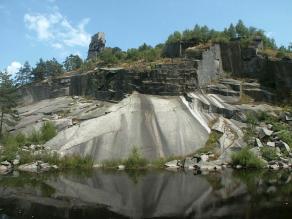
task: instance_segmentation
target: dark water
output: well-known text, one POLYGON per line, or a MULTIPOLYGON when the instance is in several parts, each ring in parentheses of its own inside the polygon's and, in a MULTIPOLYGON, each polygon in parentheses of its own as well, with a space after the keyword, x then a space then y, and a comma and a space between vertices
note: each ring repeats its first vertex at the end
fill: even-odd
POLYGON ((145 171, 128 172, 118 171, 97 171, 76 173, 72 172, 53 174, 46 174, 36 175, 15 173, 8 176, 0 176, 0 219, 23 218, 68 218, 72 219, 109 218, 228 218, 241 218, 250 219, 261 218, 268 219, 273 218, 286 219, 292 219, 292 173, 288 171, 284 172, 273 172, 265 171, 259 172, 227 170, 220 174, 200 175, 195 175, 191 172, 145 171))

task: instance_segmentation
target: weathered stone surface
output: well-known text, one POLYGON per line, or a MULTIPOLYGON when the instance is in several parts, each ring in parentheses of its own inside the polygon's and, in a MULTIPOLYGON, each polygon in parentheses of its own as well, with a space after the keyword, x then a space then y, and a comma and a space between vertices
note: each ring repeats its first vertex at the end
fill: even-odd
POLYGON ((39 171, 40 167, 39 169, 39 165, 38 162, 33 162, 35 163, 25 164, 18 166, 18 170, 25 172, 31 172, 35 173, 39 171))
POLYGON ((279 143, 275 145, 278 147, 282 150, 285 150, 286 152, 290 152, 291 150, 288 144, 282 141, 279 141, 279 143))
POLYGON ((99 54, 104 50, 106 41, 105 38, 105 33, 101 32, 99 32, 92 36, 88 51, 88 55, 87 59, 92 59, 96 58, 98 54, 99 54))
POLYGON ((263 144, 259 138, 256 138, 255 141, 255 145, 258 147, 263 147, 263 144))
POLYGON ((118 165, 117 169, 120 170, 124 170, 125 169, 125 165, 118 165))
POLYGON ((190 107, 188 102, 182 97, 162 97, 138 94, 136 93, 118 103, 107 108, 108 114, 99 115, 95 118, 89 119, 62 131, 45 145, 62 154, 78 153, 82 155, 90 155, 94 157, 95 163, 99 163, 103 160, 112 159, 123 159, 128 157, 131 152, 135 144, 146 159, 157 159, 161 157, 167 157, 174 154, 184 156, 194 152, 198 148, 204 145, 208 137, 210 130, 208 126, 208 118, 204 116, 203 112, 199 110, 195 111, 190 107))
POLYGON ((168 168, 179 168, 180 166, 178 164, 178 160, 172 160, 174 161, 170 161, 166 163, 165 162, 165 167, 168 168))
POLYGON ((11 168, 8 166, 4 165, 0 165, 0 174, 5 174, 10 172, 11 168))
POLYGON ((184 161, 184 168, 187 169, 194 169, 194 167, 197 163, 197 159, 195 158, 190 157, 186 157, 184 161))
POLYGON ((272 135, 273 133, 274 132, 265 128, 261 128, 259 134, 259 138, 262 139, 266 137, 268 137, 272 135))
POLYGON ((267 146, 271 147, 275 147, 275 142, 267 142, 267 146))

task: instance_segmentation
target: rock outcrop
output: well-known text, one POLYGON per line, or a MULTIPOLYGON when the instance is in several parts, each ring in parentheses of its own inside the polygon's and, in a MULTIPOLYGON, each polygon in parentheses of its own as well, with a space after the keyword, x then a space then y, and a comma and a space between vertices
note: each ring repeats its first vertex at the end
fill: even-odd
POLYGON ((105 39, 105 33, 101 32, 99 32, 92 36, 90 45, 89 46, 88 55, 87 59, 93 59, 97 57, 97 55, 101 53, 105 47, 106 40, 105 39))

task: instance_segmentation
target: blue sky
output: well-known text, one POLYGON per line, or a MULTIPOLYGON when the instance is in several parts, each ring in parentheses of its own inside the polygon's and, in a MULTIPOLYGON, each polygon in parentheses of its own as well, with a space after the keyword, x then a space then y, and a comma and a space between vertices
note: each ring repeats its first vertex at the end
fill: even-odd
POLYGON ((0 0, 0 70, 7 68, 13 74, 27 59, 33 66, 39 58, 50 59, 54 57, 61 61, 69 54, 79 54, 82 58, 86 58, 88 46, 91 35, 99 31, 106 32, 107 46, 113 47, 117 46, 125 50, 132 47, 136 47, 145 42, 152 45, 165 41, 168 35, 176 30, 183 30, 187 28, 191 28, 196 24, 204 25, 221 30, 232 22, 236 23, 241 18, 246 25, 261 28, 276 40, 277 44, 287 46, 292 40, 292 12, 292 0, 270 1, 266 0, 168 0, 0 0))

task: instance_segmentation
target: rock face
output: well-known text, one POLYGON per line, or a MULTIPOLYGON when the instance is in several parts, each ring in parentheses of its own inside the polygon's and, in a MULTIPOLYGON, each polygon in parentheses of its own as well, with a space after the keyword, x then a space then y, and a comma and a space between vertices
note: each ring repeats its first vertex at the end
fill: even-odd
POLYGON ((102 52, 105 47, 106 40, 105 39, 105 33, 101 32, 99 32, 92 36, 90 45, 89 46, 88 55, 87 59, 92 59, 96 58, 97 55, 101 52, 102 52))
POLYGON ((96 114, 96 118, 87 120, 62 131, 54 138, 45 145, 50 148, 57 151, 62 154, 67 154, 78 153, 82 155, 92 155, 96 164, 108 159, 123 159, 128 157, 134 147, 138 148, 144 157, 148 159, 156 159, 162 157, 168 157, 172 155, 188 155, 204 145, 208 138, 209 133, 208 122, 208 118, 204 116, 204 112, 193 112, 189 106, 187 101, 182 101, 183 97, 160 97, 135 93, 116 104, 106 109, 106 113, 101 115, 96 114))
POLYGON ((41 84, 37 84, 33 86, 20 88, 19 92, 23 94, 23 102, 27 104, 46 99, 70 95, 73 96, 89 96, 104 100, 121 100, 127 95, 132 93, 134 90, 144 94, 167 95, 177 96, 204 87, 213 80, 215 80, 222 76, 223 71, 221 62, 220 49, 219 45, 214 45, 202 53, 202 57, 200 60, 190 59, 177 59, 174 62, 168 63, 157 64, 151 68, 134 69, 114 68, 100 68, 82 74, 76 73, 70 76, 59 77, 50 82, 45 82, 41 84))
POLYGON ((247 48, 242 48, 239 41, 234 41, 236 42, 222 43, 220 46, 222 61, 223 69, 227 72, 229 72, 236 76, 245 77, 258 78, 261 84, 272 88, 276 90, 278 95, 278 99, 282 98, 287 99, 289 94, 292 90, 292 77, 291 73, 292 69, 292 64, 291 60, 277 60, 269 58, 263 56, 258 52, 258 48, 253 47, 247 48))

